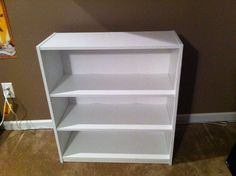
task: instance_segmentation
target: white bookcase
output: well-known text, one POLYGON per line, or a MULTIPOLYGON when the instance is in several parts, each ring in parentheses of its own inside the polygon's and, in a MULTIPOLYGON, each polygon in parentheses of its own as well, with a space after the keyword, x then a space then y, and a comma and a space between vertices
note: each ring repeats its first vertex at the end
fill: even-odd
POLYGON ((92 162, 126 162, 149 163, 165 163, 172 164, 172 159, 175 131, 176 117, 183 45, 174 31, 152 31, 150 32, 107 32, 85 33, 54 33, 37 46, 37 51, 43 79, 50 112, 53 123, 58 150, 61 162, 65 161, 92 162))

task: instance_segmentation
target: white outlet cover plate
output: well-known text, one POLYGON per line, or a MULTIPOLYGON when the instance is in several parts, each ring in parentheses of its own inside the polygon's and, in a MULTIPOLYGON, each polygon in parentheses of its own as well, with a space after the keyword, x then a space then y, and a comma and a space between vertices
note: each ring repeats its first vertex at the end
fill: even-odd
POLYGON ((15 95, 13 87, 11 82, 5 82, 1 83, 4 96, 5 94, 7 98, 15 98, 15 95), (10 95, 8 90, 8 88, 10 91, 10 95))

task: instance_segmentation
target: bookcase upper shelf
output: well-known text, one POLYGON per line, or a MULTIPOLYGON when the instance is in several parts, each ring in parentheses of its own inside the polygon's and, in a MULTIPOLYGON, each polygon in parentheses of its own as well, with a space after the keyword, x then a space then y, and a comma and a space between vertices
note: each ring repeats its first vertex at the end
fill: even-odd
POLYGON ((39 45, 41 50, 82 50, 117 49, 158 49, 165 48, 163 49, 172 48, 178 48, 182 44, 179 40, 177 34, 173 31, 162 31, 158 32, 154 31, 149 31, 147 32, 101 32, 89 33, 83 32, 85 33, 55 33, 53 34, 39 45), (119 38, 116 37, 119 36, 119 38))
POLYGON ((139 95, 175 95, 175 91, 173 87, 167 74, 145 75, 106 75, 92 74, 90 75, 73 75, 65 76, 56 87, 50 94, 51 97, 68 97, 80 95, 139 95))

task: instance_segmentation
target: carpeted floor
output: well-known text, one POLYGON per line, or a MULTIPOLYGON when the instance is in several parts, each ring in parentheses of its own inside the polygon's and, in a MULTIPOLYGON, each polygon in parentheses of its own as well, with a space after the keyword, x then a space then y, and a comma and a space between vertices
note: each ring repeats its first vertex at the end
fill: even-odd
POLYGON ((226 176, 231 175, 225 165, 225 160, 236 140, 236 123, 231 123, 226 126, 222 126, 211 124, 203 124, 177 125, 175 145, 175 153, 173 166, 157 164, 128 164, 106 163, 68 163, 60 164, 58 156, 53 131, 49 130, 12 131, 2 131, 0 135, 0 176, 76 176, 129 176, 127 175, 136 176, 206 176, 226 176))

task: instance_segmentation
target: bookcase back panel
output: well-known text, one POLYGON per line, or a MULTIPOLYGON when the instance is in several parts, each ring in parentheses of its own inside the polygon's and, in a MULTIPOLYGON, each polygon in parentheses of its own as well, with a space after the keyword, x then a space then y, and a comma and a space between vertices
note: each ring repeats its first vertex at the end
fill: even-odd
POLYGON ((72 102, 78 104, 78 103, 85 104, 99 103, 108 104, 166 104, 168 99, 167 96, 121 96, 107 95, 105 96, 81 96, 73 98, 71 98, 70 102, 72 102))
POLYGON ((169 73, 170 69, 171 56, 174 50, 166 49, 160 50, 116 50, 82 51, 62 51, 62 55, 65 68, 65 73, 70 74, 154 74, 165 73, 163 74, 169 73))

